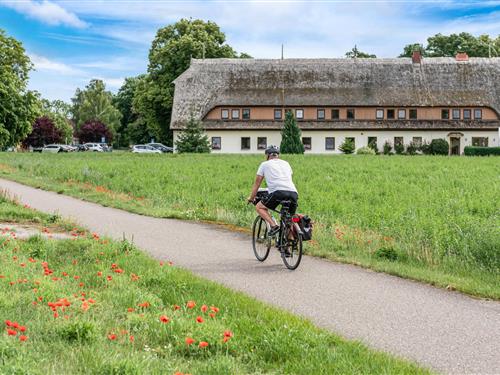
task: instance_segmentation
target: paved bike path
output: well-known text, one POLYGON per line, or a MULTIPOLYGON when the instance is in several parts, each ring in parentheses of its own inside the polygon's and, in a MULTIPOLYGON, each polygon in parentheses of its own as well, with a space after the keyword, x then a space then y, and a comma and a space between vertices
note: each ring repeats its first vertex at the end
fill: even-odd
POLYGON ((79 200, 0 179, 0 189, 7 189, 21 201, 36 209, 51 213, 56 212, 81 224, 93 231, 118 239, 124 235, 155 258, 169 260, 200 275, 310 319, 314 323, 351 339, 357 339, 372 347, 399 355, 444 373, 462 373, 500 374, 500 302, 479 300, 419 283, 349 265, 339 264, 311 257, 305 257, 296 272, 285 269, 277 252, 273 250, 267 262, 260 263, 254 259, 249 236, 214 226, 169 219, 152 218, 79 200))

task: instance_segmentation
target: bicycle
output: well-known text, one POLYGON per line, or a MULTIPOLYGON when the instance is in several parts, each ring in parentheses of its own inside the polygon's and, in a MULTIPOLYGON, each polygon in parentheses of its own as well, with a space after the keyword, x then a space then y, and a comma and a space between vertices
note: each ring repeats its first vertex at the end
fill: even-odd
MULTIPOLYGON (((270 209, 270 211, 277 213, 280 217, 279 224, 280 228, 278 233, 273 236, 268 236, 270 228, 266 222, 258 215, 254 221, 252 231, 252 244, 255 256, 261 262, 265 261, 269 255, 274 240, 275 245, 280 252, 283 261, 286 267, 291 270, 295 270, 300 264, 303 252, 302 232, 298 224, 299 219, 290 214, 289 208, 291 201, 282 201, 280 211, 270 209)), ((256 205, 261 200, 264 194, 258 195, 252 204, 256 205)), ((259 193, 266 193, 263 191, 259 190, 259 193)))

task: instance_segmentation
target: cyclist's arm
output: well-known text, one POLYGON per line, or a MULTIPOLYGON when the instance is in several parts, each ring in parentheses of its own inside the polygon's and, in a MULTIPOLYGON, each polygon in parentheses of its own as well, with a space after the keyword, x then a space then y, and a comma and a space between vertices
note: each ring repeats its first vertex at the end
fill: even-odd
POLYGON ((264 178, 264 176, 256 175, 256 178, 250 195, 247 200, 250 202, 252 202, 255 198, 259 188, 264 178))

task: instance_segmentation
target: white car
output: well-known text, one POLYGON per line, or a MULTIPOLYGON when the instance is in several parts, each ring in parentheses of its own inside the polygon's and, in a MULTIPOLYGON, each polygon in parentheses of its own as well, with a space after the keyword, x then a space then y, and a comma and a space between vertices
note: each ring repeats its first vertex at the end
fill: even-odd
POLYGON ((43 147, 41 152, 44 153, 56 153, 63 152, 63 149, 61 145, 54 144, 50 144, 43 147))
POLYGON ((104 150, 100 144, 96 143, 86 143, 84 144, 87 148, 88 146, 88 151, 99 152, 104 152, 104 150))
POLYGON ((162 153, 160 150, 148 145, 134 145, 132 148, 132 153, 156 153, 160 154, 162 153))

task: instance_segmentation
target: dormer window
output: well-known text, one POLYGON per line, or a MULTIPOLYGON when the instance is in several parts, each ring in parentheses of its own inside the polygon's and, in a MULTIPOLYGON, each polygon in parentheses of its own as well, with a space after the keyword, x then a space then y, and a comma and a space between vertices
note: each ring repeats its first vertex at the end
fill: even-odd
POLYGON ((482 119, 482 110, 480 109, 475 109, 474 112, 474 118, 477 119, 482 119))
POLYGON ((250 118, 250 109, 248 108, 244 108, 242 111, 242 119, 245 120, 249 120, 250 118))
POLYGON ((384 118, 384 110, 382 109, 377 109, 376 112, 376 119, 380 119, 379 120, 384 118))
POLYGON ((304 110, 302 109, 296 109, 295 111, 295 115, 296 119, 300 119, 299 120, 304 118, 304 110))
POLYGON ((282 118, 282 110, 280 109, 274 109, 274 119, 277 120, 281 120, 282 118))
POLYGON ((317 112, 317 119, 320 120, 324 120, 325 118, 325 109, 318 109, 317 112))
POLYGON ((240 117, 240 110, 238 109, 233 109, 231 112, 231 119, 239 119, 240 117))
POLYGON ((227 109, 221 109, 221 119, 226 120, 224 119, 229 119, 229 110, 227 109))

